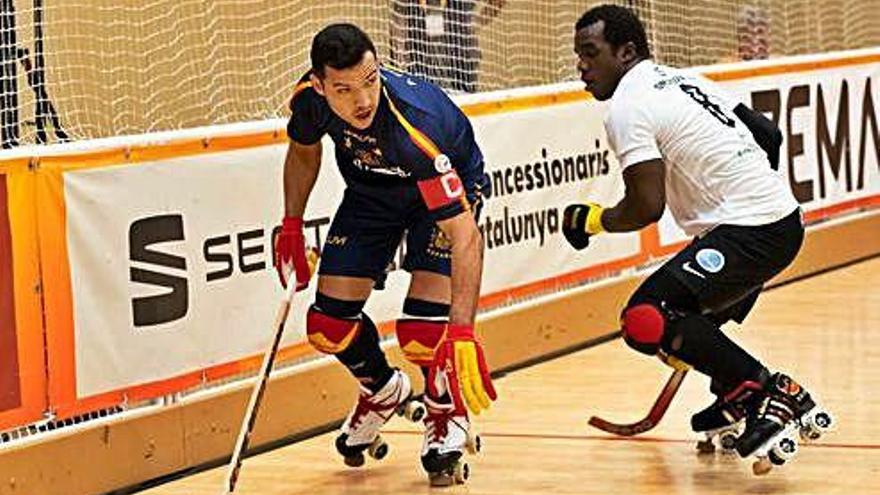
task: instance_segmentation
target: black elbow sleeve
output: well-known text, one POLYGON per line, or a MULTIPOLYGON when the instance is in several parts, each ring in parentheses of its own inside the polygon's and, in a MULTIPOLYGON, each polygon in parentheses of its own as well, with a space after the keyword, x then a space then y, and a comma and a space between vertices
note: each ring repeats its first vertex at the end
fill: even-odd
POLYGON ((782 133, 776 125, 762 114, 751 109, 740 103, 734 109, 735 115, 745 124, 752 134, 756 142, 767 153, 772 168, 777 169, 779 163, 780 149, 783 139, 782 133))

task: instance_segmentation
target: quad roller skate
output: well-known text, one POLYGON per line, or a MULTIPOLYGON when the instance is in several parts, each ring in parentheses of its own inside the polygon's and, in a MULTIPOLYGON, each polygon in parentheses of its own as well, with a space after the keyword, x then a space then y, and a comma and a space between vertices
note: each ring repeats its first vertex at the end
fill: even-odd
POLYGON ((693 415, 691 419, 691 425, 694 432, 705 434, 705 439, 698 442, 696 447, 699 454, 713 454, 720 448, 721 453, 735 453, 735 445, 738 438, 743 432, 745 428, 745 412, 736 404, 725 401, 719 397, 715 402, 703 410, 693 415))
POLYGON ((343 457, 345 464, 351 467, 359 467, 365 464, 364 451, 373 459, 381 460, 388 454, 389 447, 380 434, 380 429, 395 414, 414 422, 420 421, 425 415, 425 406, 420 402, 412 399, 412 388, 409 376, 395 369, 393 374, 386 385, 374 394, 362 386, 356 406, 346 419, 335 442, 337 450, 343 457))
POLYGON ((431 486, 447 486, 465 483, 470 475, 469 465, 464 459, 464 453, 475 454, 481 450, 481 438, 472 432, 466 411, 457 411, 452 403, 442 403, 425 396, 427 411, 425 419, 426 428, 421 457, 422 466, 428 474, 431 486))
POLYGON ((761 400, 755 401, 749 411, 745 430, 736 442, 736 450, 742 458, 754 456, 753 471, 756 475, 765 475, 775 466, 783 465, 797 454, 800 440, 806 442, 816 440, 833 427, 835 420, 829 412, 817 404, 806 390, 786 375, 778 373, 771 376, 764 387, 761 400))

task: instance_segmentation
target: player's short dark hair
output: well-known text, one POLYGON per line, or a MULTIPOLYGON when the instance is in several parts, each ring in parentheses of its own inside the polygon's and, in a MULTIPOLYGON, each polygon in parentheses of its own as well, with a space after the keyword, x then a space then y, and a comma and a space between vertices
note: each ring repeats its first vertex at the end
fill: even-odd
POLYGON ((643 25, 635 13, 630 9, 620 6, 606 4, 595 7, 585 12, 575 25, 575 32, 585 28, 599 21, 604 21, 604 39, 616 48, 628 42, 633 42, 638 56, 645 59, 651 58, 650 50, 647 40, 647 36, 643 25))
POLYGON ((347 23, 330 24, 316 34, 313 39, 310 54, 312 70, 318 77, 323 77, 325 68, 329 66, 337 70, 352 67, 360 62, 367 51, 372 52, 375 56, 376 52, 374 44, 367 34, 355 25, 347 23))

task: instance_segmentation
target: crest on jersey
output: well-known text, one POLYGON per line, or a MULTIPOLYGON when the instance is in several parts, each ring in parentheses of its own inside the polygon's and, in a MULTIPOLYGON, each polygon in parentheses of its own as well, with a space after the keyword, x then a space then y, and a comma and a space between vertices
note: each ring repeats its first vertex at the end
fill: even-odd
POLYGON ((343 132, 342 146, 345 148, 353 155, 352 164, 359 169, 363 171, 387 175, 392 175, 405 178, 410 176, 410 173, 402 168, 391 164, 386 160, 379 146, 376 138, 367 134, 362 134, 346 129, 343 132))
POLYGON ((720 251, 710 248, 705 248, 698 251, 695 256, 698 265, 708 272, 711 273, 717 273, 722 270, 725 264, 725 257, 720 251))

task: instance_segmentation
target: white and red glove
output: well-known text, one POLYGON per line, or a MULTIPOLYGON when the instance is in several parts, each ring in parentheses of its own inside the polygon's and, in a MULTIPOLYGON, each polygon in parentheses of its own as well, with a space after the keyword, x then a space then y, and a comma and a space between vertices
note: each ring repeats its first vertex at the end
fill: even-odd
POLYGON ((303 221, 301 217, 284 217, 281 230, 276 238, 275 251, 275 264, 282 287, 287 288, 291 273, 295 272, 296 291, 302 290, 307 287, 313 270, 315 262, 310 260, 306 253, 303 229, 303 221))
POLYGON ((492 383, 481 345, 474 335, 473 326, 449 324, 447 328, 446 337, 435 352, 433 364, 430 369, 427 382, 431 392, 435 397, 441 395, 437 387, 437 372, 442 371, 445 375, 449 393, 457 409, 463 409, 464 403, 475 415, 490 407, 490 401, 497 400, 497 394, 492 383))

